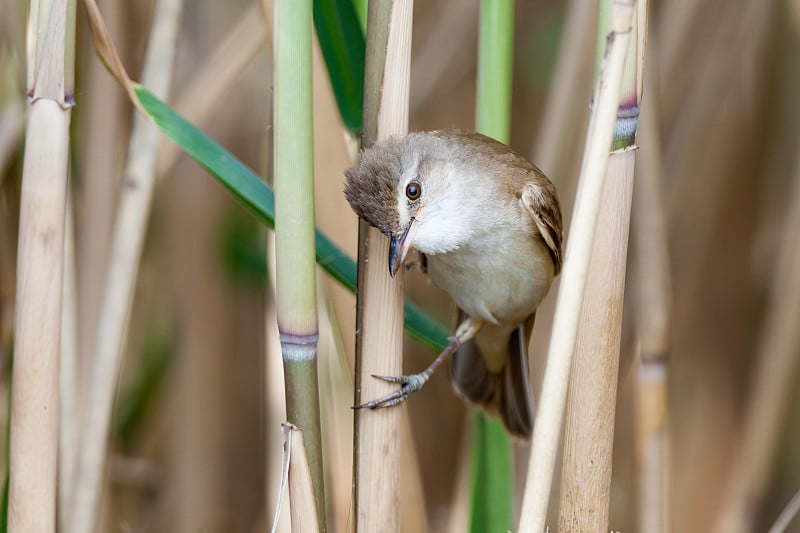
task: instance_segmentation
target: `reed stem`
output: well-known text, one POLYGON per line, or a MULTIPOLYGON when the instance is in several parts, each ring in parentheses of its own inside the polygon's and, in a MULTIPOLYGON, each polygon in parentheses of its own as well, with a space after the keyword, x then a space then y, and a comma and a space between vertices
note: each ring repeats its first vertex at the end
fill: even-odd
MULTIPOLYGON (((312 73, 312 0, 279 0, 274 3, 274 146, 276 279, 276 309, 284 366, 287 420, 303 430, 308 463, 313 483, 320 531, 326 531, 324 488, 317 366, 318 321, 316 303, 315 238, 314 209, 314 173, 312 73)), ((294 523, 293 510, 293 529, 300 526, 294 523)))
MULTIPOLYGON (((64 512, 70 525, 70 533, 89 533, 94 531, 100 503, 103 472, 107 450, 107 442, 116 387, 124 354, 140 259, 145 237, 155 183, 155 163, 159 140, 159 131, 150 121, 138 114, 134 117, 127 159, 123 174, 118 213, 115 224, 107 277, 101 306, 100 319, 94 344, 91 378, 83 412, 86 430, 81 436, 71 504, 64 512)), ((164 98, 169 90, 175 42, 182 5, 182 0, 162 0, 157 3, 143 69, 143 81, 164 98)))
MULTIPOLYGON (((371 374, 402 375, 403 301, 404 278, 401 270, 393 280, 388 273, 388 241, 378 230, 371 228, 362 220, 359 224, 359 246, 356 336, 355 403, 384 395, 392 390, 389 384, 373 378, 371 374)), ((408 101, 413 0, 377 1, 373 0, 368 3, 367 46, 365 64, 365 86, 362 141, 362 148, 371 147, 376 141, 393 134, 406 134, 408 127, 408 101)), ((401 408, 373 410, 359 410, 355 413, 354 430, 354 480, 355 528, 357 532, 399 531, 401 522, 401 408)))
POLYGON ((47 3, 34 0, 30 6, 28 24, 28 54, 27 63, 29 104, 21 185, 14 337, 14 359, 12 379, 10 425, 8 531, 47 532, 56 531, 59 394, 59 368, 67 188, 68 179, 69 129, 73 96, 75 6, 73 1, 47 3))
POLYGON ((576 206, 573 217, 561 282, 537 419, 534 429, 530 460, 519 529, 523 531, 544 531, 557 451, 566 406, 569 378, 577 339, 579 322, 601 201, 609 154, 616 120, 623 69, 631 31, 631 22, 634 9, 632 3, 618 0, 614 4, 614 16, 594 99, 595 106, 590 122, 583 162, 576 206))
MULTIPOLYGON (((510 140, 511 101, 513 74, 514 0, 482 0, 479 21, 478 65, 476 109, 476 130, 507 144, 510 140)), ((513 464, 511 443, 504 427, 498 420, 489 419, 482 411, 476 411, 473 425, 471 509, 471 531, 477 533, 483 531, 502 531, 511 529, 513 520, 513 464)))
MULTIPOLYGON (((586 285, 569 388, 568 415, 565 429, 560 501, 559 531, 606 531, 609 525, 612 460, 622 319, 635 157, 634 142, 639 113, 640 63, 637 58, 644 50, 635 42, 628 50, 611 153, 608 160, 600 211, 596 226, 589 273, 586 285)), ((610 0, 601 3, 598 19, 598 53, 602 53, 611 22, 612 4, 610 0)), ((640 0, 636 6, 637 13, 646 13, 646 0, 640 0)), ((632 33, 634 37, 647 29, 634 23, 632 33)))

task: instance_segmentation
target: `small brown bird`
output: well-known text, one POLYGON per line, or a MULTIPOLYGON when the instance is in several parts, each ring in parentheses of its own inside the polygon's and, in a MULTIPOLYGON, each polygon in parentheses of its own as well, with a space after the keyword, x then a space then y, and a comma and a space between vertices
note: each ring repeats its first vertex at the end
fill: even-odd
POLYGON ((562 220, 556 188, 539 169, 504 144, 474 132, 457 130, 412 133, 402 138, 389 138, 364 151, 359 165, 346 171, 345 196, 356 213, 390 238, 389 270, 393 276, 412 247, 423 255, 430 279, 452 297, 459 309, 459 325, 449 345, 426 370, 418 374, 396 377, 374 376, 401 385, 397 391, 357 407, 383 408, 402 403, 410 393, 420 389, 439 365, 454 351, 450 372, 458 392, 501 418, 511 434, 528 438, 531 432, 533 415, 526 352, 537 309, 561 267, 562 220))

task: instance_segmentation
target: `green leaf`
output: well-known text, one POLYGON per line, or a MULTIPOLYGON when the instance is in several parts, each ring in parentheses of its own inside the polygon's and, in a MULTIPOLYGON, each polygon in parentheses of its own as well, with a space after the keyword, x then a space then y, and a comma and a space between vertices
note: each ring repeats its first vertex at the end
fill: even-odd
MULTIPOLYGON (((141 105, 164 134, 173 140, 191 157, 204 168, 250 210, 261 222, 274 229, 274 191, 252 171, 221 146, 178 114, 144 87, 138 86, 135 91, 141 105)), ((320 267, 354 293, 356 287, 356 266, 354 261, 321 232, 316 229, 316 260, 320 267)), ((413 303, 406 301, 405 329, 410 335, 434 350, 441 350, 447 345, 447 330, 425 315, 413 303)))
POLYGON ((476 410, 474 414, 473 434, 472 473, 472 496, 470 527, 470 532, 503 532, 512 530, 513 502, 513 469, 511 444, 505 429, 499 420, 489 418, 483 412, 476 410))
POLYGON ((343 122, 350 131, 357 132, 361 129, 363 98, 365 54, 365 36, 352 0, 313 0, 313 17, 319 42, 343 122))

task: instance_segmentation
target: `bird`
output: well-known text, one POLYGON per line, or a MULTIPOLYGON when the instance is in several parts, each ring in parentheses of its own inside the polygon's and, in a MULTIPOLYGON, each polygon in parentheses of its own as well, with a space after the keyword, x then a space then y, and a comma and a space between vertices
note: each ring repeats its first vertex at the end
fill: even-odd
POLYGON ((362 152, 359 164, 345 170, 345 197, 356 214, 389 238, 389 272, 393 277, 404 262, 409 250, 417 250, 430 280, 450 296, 458 308, 458 325, 446 349, 422 373, 399 376, 373 376, 400 386, 396 391, 353 408, 383 408, 400 404, 427 382, 433 372, 451 355, 450 374, 457 393, 501 419, 510 435, 529 439, 533 422, 533 405, 529 379, 527 349, 537 310, 561 268, 563 231, 560 204, 556 188, 540 169, 506 145, 487 136, 469 130, 449 129, 387 137, 362 152))

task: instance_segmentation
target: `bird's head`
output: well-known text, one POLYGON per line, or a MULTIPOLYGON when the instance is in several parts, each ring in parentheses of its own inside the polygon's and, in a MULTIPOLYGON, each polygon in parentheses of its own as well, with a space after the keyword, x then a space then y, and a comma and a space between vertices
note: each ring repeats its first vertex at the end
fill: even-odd
POLYGON ((444 138, 427 133, 414 133, 402 138, 390 137, 363 151, 360 164, 345 171, 346 178, 345 195, 351 206, 358 215, 390 238, 389 268, 392 276, 402 264, 408 251, 412 247, 426 254, 444 253, 458 248, 472 233, 471 226, 465 222, 465 211, 454 184, 458 182, 458 159, 444 138))

